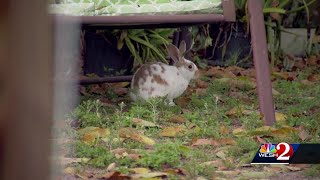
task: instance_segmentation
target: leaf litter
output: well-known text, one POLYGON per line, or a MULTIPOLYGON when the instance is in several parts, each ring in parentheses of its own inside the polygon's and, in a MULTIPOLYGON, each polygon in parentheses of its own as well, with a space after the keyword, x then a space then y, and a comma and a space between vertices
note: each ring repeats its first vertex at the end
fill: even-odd
MULTIPOLYGON (((218 100, 215 104, 215 99, 212 95, 212 101, 216 108, 219 104, 222 111, 221 117, 226 117, 234 121, 238 121, 246 118, 259 113, 257 106, 251 106, 255 102, 248 92, 253 92, 256 88, 255 75, 255 69, 245 69, 234 66, 225 68, 217 67, 212 67, 202 72, 203 76, 209 77, 209 81, 205 80, 197 80, 194 86, 189 88, 186 96, 182 96, 175 100, 176 104, 181 108, 182 115, 176 114, 165 118, 163 122, 154 121, 150 122, 148 118, 136 116, 130 120, 133 127, 122 126, 117 129, 117 134, 113 128, 112 135, 109 128, 95 127, 86 127, 77 131, 83 142, 91 144, 99 140, 108 143, 111 136, 117 135, 126 141, 128 140, 139 143, 147 146, 140 146, 141 149, 126 148, 122 147, 113 148, 109 151, 118 159, 128 158, 137 163, 144 158, 143 152, 151 153, 154 152, 154 147, 166 141, 184 140, 184 145, 188 145, 196 151, 202 151, 214 155, 203 159, 199 158, 195 164, 202 166, 210 166, 214 168, 215 175, 210 175, 205 174, 194 176, 191 171, 181 167, 168 167, 165 163, 161 169, 155 169, 146 166, 136 165, 130 168, 127 167, 127 172, 120 172, 118 163, 110 162, 106 168, 106 172, 99 178, 110 179, 161 179, 176 175, 186 179, 193 177, 193 179, 204 179, 220 177, 252 179, 267 178, 277 173, 300 172, 310 167, 306 165, 270 165, 259 167, 248 164, 251 158, 243 163, 233 167, 234 163, 242 161, 241 158, 246 157, 248 152, 245 152, 243 156, 235 156, 230 154, 234 148, 238 148, 240 141, 246 139, 256 143, 255 148, 249 151, 251 152, 256 151, 260 144, 268 143, 274 138, 284 138, 296 136, 303 142, 311 140, 314 136, 315 128, 300 126, 292 126, 292 115, 283 109, 276 112, 276 116, 277 126, 259 126, 249 129, 242 125, 242 120, 240 122, 239 126, 233 127, 221 121, 213 133, 206 132, 203 125, 199 127, 199 122, 192 118, 195 114, 193 107, 189 105, 193 102, 191 95, 194 94, 200 97, 205 97, 208 93, 212 93, 210 89, 210 81, 213 81, 224 84, 230 87, 230 91, 215 94, 218 100), (242 101, 240 105, 228 105, 230 97, 242 101)), ((305 79, 300 79, 296 72, 285 72, 275 69, 272 73, 274 83, 281 81, 289 81, 300 83, 301 85, 314 86, 320 81, 319 74, 308 74, 305 79)), ((117 96, 122 96, 127 94, 128 83, 114 83, 107 86, 92 86, 90 90, 81 89, 82 94, 94 93, 99 94, 104 94, 106 87, 111 87, 117 96)), ((81 178, 86 178, 86 176, 92 176, 91 173, 78 172, 74 167, 68 167, 64 170, 66 174, 73 174, 81 178)), ((65 164, 81 163, 86 163, 89 158, 69 158, 64 157, 65 164)), ((278 87, 273 87, 272 92, 273 95, 280 98, 285 95, 284 90, 278 87)), ((306 97, 312 97, 306 100, 314 100, 316 95, 313 94, 306 97)), ((188 161, 189 157, 183 157, 180 162, 188 161)), ((111 104, 115 101, 108 101, 111 107, 118 106, 111 104)), ((261 116, 255 120, 259 121, 263 120, 263 116, 261 116)), ((308 115, 313 115, 316 111, 312 112, 308 115)), ((213 108, 212 112, 218 112, 213 108)), ((202 110, 201 116, 205 116, 202 110)))

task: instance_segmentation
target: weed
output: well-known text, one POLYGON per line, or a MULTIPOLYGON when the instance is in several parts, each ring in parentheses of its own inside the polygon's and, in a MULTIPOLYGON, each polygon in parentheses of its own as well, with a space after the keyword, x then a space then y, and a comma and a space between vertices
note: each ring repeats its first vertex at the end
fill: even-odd
POLYGON ((76 145, 76 150, 75 155, 80 158, 90 158, 90 161, 89 159, 88 164, 93 166, 96 167, 105 167, 114 162, 116 157, 104 148, 102 147, 97 147, 91 146, 81 142, 77 142, 76 145))
POLYGON ((106 127, 107 125, 110 121, 108 117, 106 116, 107 112, 105 108, 102 103, 98 100, 86 100, 88 101, 83 101, 74 111, 71 115, 73 119, 78 119, 81 127, 94 126, 102 127, 106 127))
POLYGON ((320 175, 320 165, 314 165, 312 166, 308 169, 305 170, 304 173, 306 176, 315 177, 319 177, 320 175))
POLYGON ((142 158, 138 160, 138 164, 142 165, 143 166, 152 168, 156 169, 160 169, 162 166, 167 165, 171 166, 171 167, 179 165, 181 158, 185 157, 185 156, 189 150, 185 147, 180 144, 182 143, 175 142, 171 142, 168 141, 168 142, 155 145, 155 149, 153 152, 149 153, 143 153, 142 158))

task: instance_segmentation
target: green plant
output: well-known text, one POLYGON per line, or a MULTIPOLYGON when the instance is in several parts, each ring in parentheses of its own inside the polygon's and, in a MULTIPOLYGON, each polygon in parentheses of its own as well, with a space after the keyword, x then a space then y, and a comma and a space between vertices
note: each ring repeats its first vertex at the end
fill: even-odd
POLYGON ((104 148, 102 147, 97 147, 86 144, 81 142, 77 142, 75 146, 75 153, 76 157, 83 158, 90 158, 90 159, 87 163, 94 166, 95 167, 105 167, 114 162, 116 157, 104 148))
POLYGON ((105 108, 102 103, 98 100, 89 100, 91 99, 84 101, 71 113, 71 117, 74 119, 78 119, 80 123, 80 127, 94 126, 101 127, 106 127, 108 122, 110 122, 106 115, 107 113, 106 109, 105 108))
MULTIPOLYGON (((316 2, 316 0, 312 0, 308 1, 302 0, 293 1, 285 0, 265 0, 263 6, 263 11, 265 18, 265 22, 267 30, 267 41, 269 45, 270 56, 271 62, 271 68, 278 64, 279 60, 281 56, 281 32, 285 31, 283 27, 284 18, 287 23, 292 24, 294 19, 292 15, 297 16, 297 12, 302 11, 306 12, 306 17, 307 25, 310 20, 309 6, 316 2), (290 21, 287 20, 290 19, 290 21)), ((247 0, 234 0, 237 8, 237 17, 239 21, 245 23, 247 32, 249 32, 249 16, 247 6, 247 0)), ((307 54, 311 54, 311 43, 309 38, 308 44, 307 54)))
POLYGON ((152 152, 147 152, 149 153, 144 152, 141 159, 139 159, 137 163, 143 166, 150 167, 155 169, 159 169, 160 168, 164 165, 177 166, 180 162, 182 157, 186 156, 189 151, 190 150, 186 147, 177 142, 165 142, 167 143, 156 144, 155 146, 155 150, 152 152))
POLYGON ((128 30, 114 30, 112 33, 116 36, 118 40, 117 47, 120 51, 124 45, 126 45, 134 58, 134 68, 142 64, 149 62, 155 62, 160 61, 164 63, 168 63, 166 59, 167 52, 165 47, 171 42, 170 37, 176 29, 157 29, 153 30, 149 29, 130 29, 128 30))

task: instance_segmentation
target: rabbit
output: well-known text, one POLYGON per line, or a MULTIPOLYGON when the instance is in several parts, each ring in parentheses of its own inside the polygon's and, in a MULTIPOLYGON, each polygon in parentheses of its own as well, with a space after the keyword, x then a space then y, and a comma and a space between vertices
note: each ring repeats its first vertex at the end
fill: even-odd
POLYGON ((192 62, 184 58, 184 54, 186 51, 186 45, 185 41, 180 42, 179 50, 174 44, 169 44, 167 48, 168 53, 174 63, 173 65, 168 65, 160 62, 154 63, 145 64, 140 67, 135 73, 131 82, 130 96, 133 101, 142 100, 147 100, 153 97, 165 97, 167 105, 171 106, 175 106, 174 99, 180 96, 184 93, 188 86, 191 80, 199 77, 199 71, 196 65, 192 62))

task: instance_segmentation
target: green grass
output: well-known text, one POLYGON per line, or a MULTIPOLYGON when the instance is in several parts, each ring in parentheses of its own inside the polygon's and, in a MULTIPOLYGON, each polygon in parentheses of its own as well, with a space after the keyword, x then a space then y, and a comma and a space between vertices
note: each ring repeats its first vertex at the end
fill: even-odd
MULTIPOLYGON (((80 128, 93 126, 110 129, 111 133, 107 142, 100 142, 90 145, 83 143, 79 137, 72 155, 80 158, 85 157, 91 159, 86 163, 80 163, 84 166, 103 168, 114 162, 118 165, 117 170, 128 175, 128 168, 137 167, 143 167, 159 171, 169 168, 181 168, 188 172, 188 178, 193 179, 200 176, 210 179, 215 175, 216 167, 203 165, 202 163, 219 159, 216 155, 217 148, 226 147, 226 160, 224 160, 224 166, 231 170, 237 168, 242 164, 249 164, 258 149, 259 145, 256 139, 256 135, 252 136, 238 137, 232 134, 233 129, 241 127, 248 132, 254 132, 258 128, 264 126, 259 113, 239 114, 234 117, 226 115, 226 112, 235 107, 253 111, 257 110, 258 102, 256 93, 251 84, 244 79, 238 79, 236 83, 223 79, 212 80, 207 78, 202 78, 210 83, 204 95, 192 94, 191 99, 184 108, 178 106, 172 107, 165 106, 161 98, 155 99, 142 103, 132 103, 116 104, 116 108, 112 109, 96 99, 100 96, 92 96, 85 98, 71 114, 71 118, 79 120, 80 128), (185 128, 184 133, 171 138, 160 136, 162 129, 155 127, 143 127, 137 126, 132 122, 132 118, 138 118, 155 123, 163 127, 178 126, 185 128), (127 127, 134 128, 144 135, 155 140, 156 144, 152 148, 141 142, 128 139, 119 139, 118 130, 127 127), (198 138, 216 139, 227 138, 233 138, 237 144, 231 145, 211 146, 211 145, 191 147, 193 140, 198 138), (117 148, 138 149, 141 159, 134 160, 127 157, 117 158, 109 151, 117 148), (166 121, 174 115, 179 115, 185 118, 188 122, 179 124, 166 121), (230 96, 230 92, 237 92, 247 97, 247 101, 230 96), (230 133, 222 133, 220 129, 222 125, 230 129, 230 133), (190 110, 186 113, 181 113, 186 109, 190 110)), ((274 96, 274 101, 278 112, 284 113, 287 117, 285 122, 278 122, 274 127, 281 128, 283 124, 293 127, 304 126, 310 134, 311 140, 302 141, 296 132, 285 136, 268 136, 262 137, 269 142, 276 142, 285 141, 289 143, 294 142, 319 142, 320 138, 320 111, 316 110, 320 108, 320 82, 309 85, 304 85, 298 81, 277 80, 274 84, 274 88, 281 94, 274 96)), ((299 73, 298 80, 304 79, 311 73, 318 72, 313 69, 307 69, 299 73)), ((309 176, 316 176, 319 168, 315 165, 304 173, 309 176)), ((111 99, 115 98, 113 93, 105 93, 104 97, 111 99)), ((170 175, 170 179, 177 179, 178 175, 170 175)))

